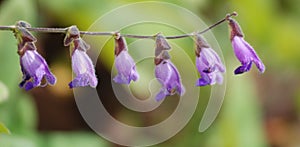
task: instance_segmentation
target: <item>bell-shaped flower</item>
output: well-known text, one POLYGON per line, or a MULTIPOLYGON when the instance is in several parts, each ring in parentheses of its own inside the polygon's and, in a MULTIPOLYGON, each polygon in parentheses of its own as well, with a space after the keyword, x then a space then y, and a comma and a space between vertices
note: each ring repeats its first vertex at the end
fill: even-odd
POLYGON ((118 32, 117 35, 115 38, 115 65, 118 72, 118 74, 113 78, 114 82, 121 84, 128 84, 132 81, 131 80, 135 81, 138 80, 139 76, 139 75, 136 70, 136 66, 134 61, 128 52, 126 41, 118 32))
POLYGON ((67 34, 64 40, 64 45, 66 46, 70 46, 70 50, 72 61, 72 69, 76 76, 75 77, 69 84, 69 87, 72 88, 79 87, 90 86, 94 88, 97 86, 98 82, 97 78, 96 78, 94 66, 90 58, 87 54, 86 52, 89 48, 90 46, 80 37, 80 33, 77 27, 75 26, 70 26, 67 34))
POLYGON ((177 93, 182 96, 184 94, 185 90, 181 82, 181 79, 179 73, 177 69, 171 61, 167 59, 168 60, 162 60, 155 68, 155 75, 157 79, 161 84, 162 86, 159 93, 156 96, 156 100, 159 101, 163 99, 167 96, 170 96, 175 94, 176 93, 177 93))
POLYGON ((237 68, 234 72, 236 74, 241 74, 250 70, 253 62, 261 73, 262 73, 265 71, 265 67, 263 63, 256 53, 252 46, 249 43, 244 40, 243 35, 241 28, 237 22, 231 18, 229 18, 228 21, 229 21, 229 25, 231 29, 231 32, 230 37, 233 49, 236 56, 241 63, 242 65, 237 68))
POLYGON ((23 21, 19 21, 16 25, 16 29, 14 31, 15 35, 18 40, 18 53, 20 57, 20 62, 21 68, 23 75, 23 79, 21 83, 19 85, 20 87, 26 89, 24 90, 29 90, 36 87, 40 86, 46 86, 49 82, 49 84, 54 85, 56 82, 56 78, 51 72, 49 69, 48 65, 43 57, 38 53, 36 48, 34 44, 35 41, 36 43, 36 38, 25 28, 29 28, 30 26, 29 24, 23 21), (42 85, 41 84, 41 82, 44 77, 46 79, 46 83, 42 85))
POLYGON ((223 77, 222 73, 226 72, 225 71, 225 68, 221 61, 220 57, 218 55, 207 43, 201 36, 197 34, 196 37, 196 66, 201 76, 196 83, 197 86, 199 86, 214 85, 215 83, 222 84, 223 82, 223 77))
POLYGON ((170 55, 168 54, 168 50, 172 49, 171 48, 169 44, 167 42, 165 38, 162 34, 158 34, 156 37, 156 45, 154 62, 156 66, 155 69, 155 75, 157 79, 161 84, 162 86, 159 93, 156 96, 156 101, 160 101, 166 97, 166 96, 170 96, 176 94, 174 93, 178 93, 181 97, 184 94, 185 90, 181 82, 181 78, 179 73, 177 69, 174 65, 170 60, 170 55))

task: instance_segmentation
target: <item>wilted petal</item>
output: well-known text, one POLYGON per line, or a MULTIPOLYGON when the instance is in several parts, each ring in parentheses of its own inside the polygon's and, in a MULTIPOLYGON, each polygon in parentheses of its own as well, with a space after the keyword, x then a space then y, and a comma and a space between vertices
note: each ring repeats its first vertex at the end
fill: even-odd
POLYGON ((160 91, 156 96, 156 100, 159 101, 166 97, 167 96, 173 95, 176 93, 180 94, 178 95, 183 95, 185 91, 184 87, 182 85, 179 73, 175 66, 173 64, 170 60, 163 60, 160 64, 156 65, 155 70, 155 75, 159 82, 161 83, 162 87, 160 91))

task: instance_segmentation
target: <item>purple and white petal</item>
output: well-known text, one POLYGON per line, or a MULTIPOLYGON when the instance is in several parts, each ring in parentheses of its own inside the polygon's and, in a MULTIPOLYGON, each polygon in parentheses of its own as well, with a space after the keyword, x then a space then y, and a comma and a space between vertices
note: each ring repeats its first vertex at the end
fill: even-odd
POLYGON ((95 74, 94 66, 91 60, 84 50, 75 49, 72 55, 72 69, 76 76, 73 81, 70 82, 69 86, 70 88, 79 87, 89 86, 94 88, 97 86, 98 82, 98 81, 95 74))
POLYGON ((252 63, 253 62, 262 74, 265 70, 265 66, 261 60, 258 56, 254 49, 249 43, 244 40, 244 36, 240 27, 236 21, 230 18, 229 21, 229 25, 231 29, 231 33, 230 38, 235 55, 242 65, 237 68, 234 72, 236 74, 243 74, 241 73, 247 72, 251 69, 252 63))
POLYGON ((163 60, 160 64, 156 65, 155 70, 155 75, 157 79, 161 84, 162 86, 160 91, 156 96, 156 100, 159 101, 163 99, 167 96, 170 96, 175 94, 176 93, 177 93, 182 96, 184 94, 185 90, 181 82, 180 76, 178 71, 177 69, 170 60, 163 60))
POLYGON ((25 51, 23 56, 20 57, 21 67, 23 71, 24 77, 23 81, 20 83, 20 87, 24 87, 26 89, 24 90, 29 90, 35 87, 37 87, 41 85, 41 80, 45 77, 47 82, 46 85, 48 83, 52 85, 53 85, 56 83, 56 79, 54 75, 50 72, 49 68, 44 58, 35 50, 28 50, 26 51, 25 51), (31 81, 29 80, 32 79, 31 81))
POLYGON ((219 57, 213 49, 209 48, 202 48, 201 53, 200 51, 200 56, 196 58, 196 66, 199 72, 201 77, 196 83, 197 86, 200 86, 213 85, 217 83, 221 85, 223 81, 223 77, 222 73, 226 72, 225 71, 225 68, 221 61, 219 57))

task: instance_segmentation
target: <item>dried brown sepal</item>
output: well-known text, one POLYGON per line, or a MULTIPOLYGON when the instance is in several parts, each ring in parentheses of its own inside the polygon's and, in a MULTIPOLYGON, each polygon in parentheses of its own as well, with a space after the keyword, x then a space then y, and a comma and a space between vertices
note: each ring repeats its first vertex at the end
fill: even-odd
POLYGON ((243 37, 243 33, 240 26, 239 26, 238 22, 231 18, 226 19, 228 20, 230 28, 231 28, 230 39, 232 40, 234 36, 238 36, 243 37))
POLYGON ((209 45, 205 40, 200 34, 196 34, 196 46, 195 55, 196 53, 197 57, 200 57, 200 53, 203 47, 204 48, 209 48, 210 46, 209 45))
POLYGON ((37 39, 26 29, 31 27, 31 25, 30 24, 24 21, 18 21, 15 26, 17 27, 15 29, 14 32, 15 37, 19 40, 19 43, 24 45, 27 42, 35 42, 37 39))
POLYGON ((36 47, 35 47, 33 42, 36 42, 37 39, 26 29, 31 27, 30 24, 24 21, 18 21, 15 26, 15 30, 14 28, 13 32, 18 41, 18 49, 17 53, 21 56, 23 56, 26 50, 36 50, 36 47))
POLYGON ((64 39, 64 45, 66 46, 70 46, 70 52, 72 56, 72 54, 76 48, 77 49, 84 51, 87 51, 90 47, 91 46, 87 44, 80 36, 80 32, 78 28, 75 25, 71 26, 70 26, 67 31, 66 35, 64 39))
POLYGON ((163 51, 161 55, 161 58, 166 60, 169 59, 170 59, 170 55, 169 55, 168 51, 163 51))
POLYGON ((74 25, 72 26, 70 26, 67 31, 66 35, 64 39, 64 46, 69 46, 71 42, 73 42, 75 39, 80 38, 80 32, 78 28, 74 25))
POLYGON ((64 46, 68 46, 72 43, 71 42, 75 41, 73 40, 75 39, 67 36, 64 38, 64 46))
POLYGON ((156 66, 157 65, 160 64, 163 60, 167 60, 170 59, 170 55, 169 55, 168 51, 163 51, 160 55, 160 56, 154 58, 154 62, 156 66))
POLYGON ((117 32, 115 39, 115 55, 118 56, 122 51, 126 51, 128 50, 126 41, 124 37, 123 37, 118 33, 117 32))
POLYGON ((77 49, 84 51, 86 51, 90 48, 90 44, 89 46, 82 38, 78 38, 74 39, 73 43, 74 41, 74 48, 77 49))
POLYGON ((19 56, 23 56, 26 51, 29 50, 36 50, 36 45, 35 47, 34 43, 30 42, 27 42, 22 48, 18 49, 18 51, 17 52, 19 56))
POLYGON ((155 57, 154 60, 154 64, 157 65, 161 63, 164 59, 159 58, 155 57))
POLYGON ((162 51, 166 50, 170 50, 171 48, 171 47, 166 40, 166 38, 160 33, 156 35, 156 43, 155 56, 158 57, 162 52, 162 51))
POLYGON ((17 27, 18 29, 18 33, 19 33, 22 40, 22 42, 35 42, 37 39, 25 28, 17 27))

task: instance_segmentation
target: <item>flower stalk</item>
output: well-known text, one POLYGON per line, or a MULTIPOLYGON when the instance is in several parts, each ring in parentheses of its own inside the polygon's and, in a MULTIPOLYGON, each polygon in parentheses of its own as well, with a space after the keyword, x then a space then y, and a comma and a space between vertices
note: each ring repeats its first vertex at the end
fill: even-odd
MULTIPOLYGON (((34 27, 25 27, 28 31, 46 33, 61 33, 65 34, 68 32, 68 28, 70 27, 62 28, 52 28, 34 27)), ((195 33, 199 34, 203 34, 213 28, 221 24, 227 20, 229 18, 233 16, 237 16, 237 14, 238 13, 234 12, 230 14, 225 15, 227 16, 216 23, 201 31, 195 33)), ((79 31, 80 33, 80 35, 86 35, 105 36, 113 36, 118 32, 97 32, 83 31, 79 31)), ((153 35, 141 35, 125 34, 121 34, 121 36, 127 38, 146 39, 153 39, 155 38, 157 34, 153 35)), ((176 39, 185 38, 189 37, 194 36, 195 32, 190 33, 186 34, 171 36, 165 36, 166 39, 176 39)), ((11 31, 15 30, 16 26, 12 25, 13 26, 0 26, 0 30, 6 30, 11 31)))

